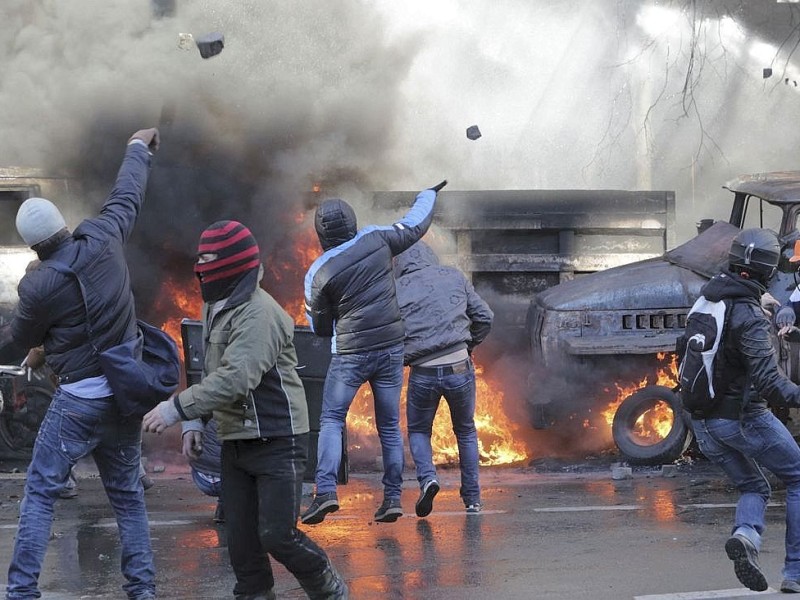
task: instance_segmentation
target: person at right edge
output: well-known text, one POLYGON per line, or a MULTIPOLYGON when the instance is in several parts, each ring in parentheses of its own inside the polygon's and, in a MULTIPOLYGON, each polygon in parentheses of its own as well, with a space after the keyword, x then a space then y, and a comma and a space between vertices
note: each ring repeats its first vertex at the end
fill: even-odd
POLYGON ((482 508, 479 480, 478 438, 474 420, 476 397, 475 369, 471 359, 472 350, 485 339, 491 328, 494 315, 487 303, 479 296, 462 272, 455 268, 441 265, 433 249, 424 242, 420 241, 395 258, 397 297, 405 327, 405 362, 410 368, 406 397, 407 424, 409 444, 420 488, 420 495, 415 506, 416 515, 423 518, 432 512, 434 498, 440 489, 433 462, 431 440, 433 422, 443 395, 447 403, 458 448, 461 480, 460 495, 468 513, 479 513, 482 508))
POLYGON ((332 337, 331 360, 324 383, 315 481, 316 487, 314 498, 300 519, 305 524, 320 524, 327 514, 338 510, 337 475, 342 457, 342 434, 349 408, 361 385, 368 381, 373 393, 376 424, 382 450, 384 499, 374 516, 376 522, 395 522, 402 514, 401 498, 404 450, 400 425, 400 399, 403 381, 403 359, 404 327, 396 296, 392 259, 413 245, 426 233, 431 224, 437 194, 448 182, 443 181, 434 187, 418 192, 413 206, 401 220, 390 226, 367 226, 359 231, 354 210, 346 201, 336 198, 323 200, 315 212, 315 226, 323 253, 311 266, 305 276, 305 308, 312 331, 319 336, 332 337))
POLYGON ((713 277, 700 291, 710 302, 728 299, 732 302, 722 343, 721 379, 729 383, 705 418, 692 417, 692 427, 700 448, 706 457, 721 468, 735 485, 740 494, 731 535, 725 543, 725 549, 740 582, 755 592, 768 589, 767 580, 757 560, 765 527, 765 512, 772 490, 762 467, 774 473, 786 486, 786 513, 785 560, 781 592, 800 593, 800 448, 787 429, 767 407, 800 406, 800 389, 779 370, 770 333, 771 323, 760 303, 779 261, 780 245, 774 232, 763 229, 747 229, 740 232, 731 244, 729 252, 729 269, 713 277))

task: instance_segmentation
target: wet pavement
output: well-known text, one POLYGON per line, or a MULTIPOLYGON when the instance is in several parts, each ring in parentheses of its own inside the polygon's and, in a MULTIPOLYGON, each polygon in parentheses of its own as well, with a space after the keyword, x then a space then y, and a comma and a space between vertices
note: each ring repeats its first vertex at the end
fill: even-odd
MULTIPOLYGON (((325 548, 348 582, 352 599, 529 599, 534 598, 672 600, 702 598, 777 597, 784 551, 784 492, 777 489, 768 512, 768 527, 760 560, 772 588, 758 595, 740 587, 723 549, 732 518, 735 494, 712 467, 699 461, 665 475, 653 469, 635 471, 631 479, 613 480, 610 465, 575 468, 481 468, 485 508, 482 514, 467 515, 458 496, 458 470, 440 470, 442 487, 429 518, 419 519, 413 514, 418 487, 409 471, 402 501, 406 515, 393 524, 375 523, 371 517, 382 498, 379 472, 351 473, 350 482, 339 489, 341 509, 317 526, 300 526, 325 548)), ((199 493, 186 471, 170 469, 153 475, 155 486, 146 492, 157 571, 158 598, 230 598, 234 579, 229 568, 223 527, 212 523, 215 501, 199 493)), ((78 498, 58 501, 52 538, 40 582, 45 599, 122 598, 116 525, 98 479, 85 465, 80 473, 78 498)), ((0 589, 4 588, 24 480, 21 473, 0 472, 0 589)), ((305 598, 297 583, 282 566, 275 565, 277 598, 305 598)))

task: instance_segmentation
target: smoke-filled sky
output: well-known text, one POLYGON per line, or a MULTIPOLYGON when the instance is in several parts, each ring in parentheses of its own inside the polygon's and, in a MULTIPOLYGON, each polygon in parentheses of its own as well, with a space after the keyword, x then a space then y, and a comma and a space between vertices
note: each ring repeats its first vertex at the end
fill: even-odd
MULTIPOLYGON (((72 226, 97 208, 111 185, 128 135, 139 128, 159 125, 163 138, 133 248, 157 268, 173 261, 189 270, 198 234, 208 224, 223 217, 241 219, 254 230, 266 254, 290 242, 313 184, 356 203, 370 190, 418 190, 448 178, 451 189, 666 189, 677 191, 678 240, 688 238, 700 217, 727 217, 730 195, 719 186, 740 173, 794 168, 799 106, 794 65, 786 56, 796 41, 778 47, 792 28, 796 14, 790 3, 761 2, 759 11, 735 1, 697 3, 705 13, 692 14, 690 2, 496 0, 492 2, 359 0, 326 1, 176 0, 172 16, 156 17, 151 2, 118 0, 3 0, 0 17, 0 165, 45 167, 77 174, 91 185, 64 208, 72 226), (226 35, 223 53, 204 61, 196 48, 179 49, 179 32, 201 36, 215 30, 226 35), (484 137, 470 142, 464 130, 477 123, 484 137), (763 80, 762 68, 772 66, 776 75, 763 80)), ((362 225, 372 216, 360 211, 362 225)))
MULTIPOLYGON (((367 212, 364 201, 373 190, 419 190, 448 178, 448 190, 497 189, 651 189, 676 191, 679 242, 688 238, 701 217, 727 218, 731 195, 720 186, 739 174, 796 168, 800 100, 791 34, 800 19, 792 4, 769 1, 511 0, 472 2, 453 0, 306 0, 175 0, 175 13, 159 17, 148 0, 2 0, 0 12, 0 166, 36 167, 76 177, 70 198, 55 198, 72 226, 96 212, 110 188, 131 132, 156 125, 163 133, 144 207, 129 249, 138 308, 146 319, 166 275, 182 274, 189 283, 197 240, 204 227, 220 219, 240 219, 254 231, 268 264, 283 254, 309 225, 310 189, 318 183, 324 195, 340 195, 356 205, 361 224, 392 222, 367 212), (217 30, 226 36, 223 53, 204 61, 195 47, 179 48, 179 33, 201 36, 217 30), (464 131, 477 124, 484 136, 471 142, 464 131)), ((295 300, 303 286, 300 272, 286 298, 280 296, 285 284, 264 286, 281 301, 295 300)))

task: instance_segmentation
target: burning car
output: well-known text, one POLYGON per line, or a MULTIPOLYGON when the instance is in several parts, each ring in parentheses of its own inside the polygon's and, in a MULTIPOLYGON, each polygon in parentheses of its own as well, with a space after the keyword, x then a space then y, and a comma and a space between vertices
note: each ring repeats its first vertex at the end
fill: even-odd
MULTIPOLYGON (((637 390, 614 407, 612 433, 618 448, 631 463, 660 464, 676 460, 691 442, 691 433, 674 389, 677 379, 674 352, 677 338, 683 333, 687 315, 703 284, 727 264, 729 244, 741 228, 764 227, 776 231, 783 246, 778 273, 771 282, 770 293, 784 303, 795 286, 794 269, 788 261, 798 234, 798 215, 800 211, 800 172, 775 172, 738 177, 722 186, 733 193, 733 204, 728 221, 702 220, 696 237, 658 257, 608 269, 564 282, 534 295, 525 319, 533 366, 529 384, 528 404, 533 426, 542 429, 571 416, 579 403, 592 403, 603 388, 620 388, 620 381, 635 381, 637 390), (661 423, 660 433, 647 424, 661 423)), ((787 353, 782 345, 782 366, 796 382, 798 378, 796 366, 798 347, 787 353)))

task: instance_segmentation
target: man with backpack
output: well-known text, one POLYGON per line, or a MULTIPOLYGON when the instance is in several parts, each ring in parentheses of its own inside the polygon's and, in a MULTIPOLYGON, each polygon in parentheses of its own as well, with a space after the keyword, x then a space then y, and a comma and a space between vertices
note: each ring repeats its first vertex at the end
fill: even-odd
POLYGON ((768 406, 800 406, 800 388, 779 371, 774 347, 770 335, 771 324, 759 302, 775 272, 780 255, 780 245, 774 232, 763 229, 748 229, 740 232, 732 242, 729 253, 729 269, 715 276, 702 288, 700 302, 725 302, 724 323, 717 352, 705 355, 712 362, 711 393, 707 394, 705 405, 698 401, 698 395, 687 391, 686 370, 693 347, 703 335, 695 330, 691 313, 687 322, 686 351, 681 373, 682 399, 689 403, 694 433, 703 454, 723 469, 740 492, 732 533, 725 545, 726 554, 733 562, 736 575, 740 582, 752 590, 761 591, 768 589, 767 580, 758 563, 758 555, 765 524, 765 512, 772 490, 761 468, 770 469, 786 486, 786 553, 781 592, 800 593, 800 448, 784 425, 773 415, 768 406))

